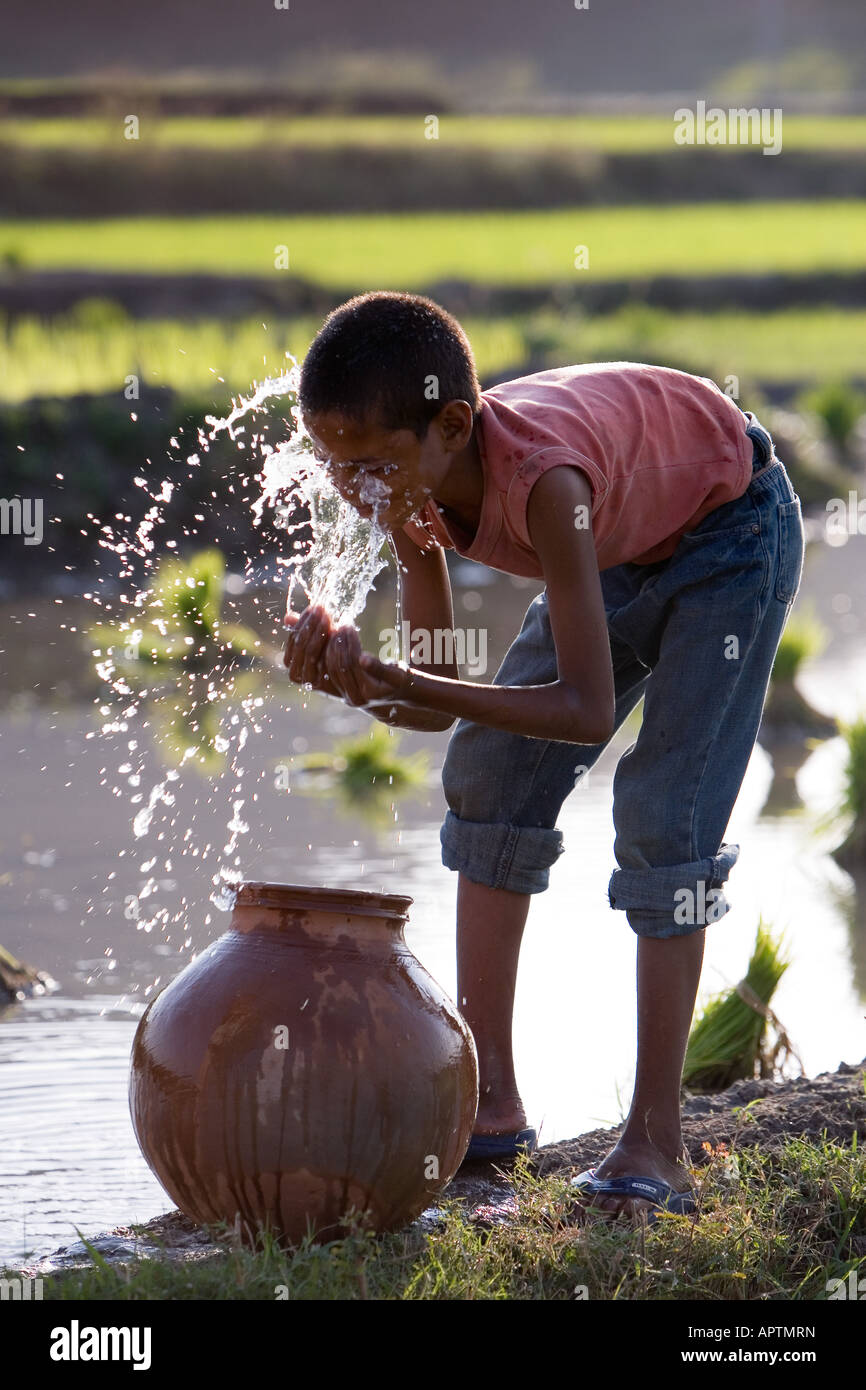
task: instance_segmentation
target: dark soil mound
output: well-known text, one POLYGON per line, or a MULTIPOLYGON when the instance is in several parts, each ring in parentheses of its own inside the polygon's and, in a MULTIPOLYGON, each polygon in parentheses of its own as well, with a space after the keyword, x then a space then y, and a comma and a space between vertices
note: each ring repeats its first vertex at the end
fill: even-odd
MULTIPOLYGON (((757 1145, 769 1152, 781 1147, 788 1139, 801 1136, 817 1142, 824 1136, 841 1145, 849 1145, 856 1132, 859 1140, 866 1136, 866 1057, 858 1065, 842 1063, 836 1071, 782 1082, 744 1080, 715 1095, 689 1096, 683 1103, 683 1137, 692 1163, 697 1166, 709 1161, 703 1144, 736 1146, 757 1145)), ((611 1149, 622 1131, 622 1126, 590 1131, 570 1140, 540 1146, 535 1156, 534 1169, 541 1177, 566 1169, 579 1172, 599 1163, 611 1149)), ((464 1165, 447 1189, 446 1196, 462 1198, 471 1206, 501 1201, 503 1188, 507 1187, 506 1166, 479 1162, 464 1165)))

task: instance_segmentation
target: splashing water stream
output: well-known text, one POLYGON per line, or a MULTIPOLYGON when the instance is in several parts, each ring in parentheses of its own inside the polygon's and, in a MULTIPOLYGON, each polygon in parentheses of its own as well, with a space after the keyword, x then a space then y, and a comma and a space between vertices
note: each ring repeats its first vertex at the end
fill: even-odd
MULTIPOLYGON (((140 870, 142 877, 134 912, 139 930, 149 933, 158 928, 166 941, 187 916, 187 898, 172 907, 158 903, 160 880, 151 872, 162 857, 164 871, 171 872, 171 858, 161 846, 180 840, 179 853, 213 863, 211 903, 218 911, 230 911, 241 876, 239 844, 255 811, 242 809, 257 800, 241 758, 250 737, 261 733, 267 718, 262 698, 252 693, 237 695, 235 661, 217 661, 206 671, 194 662, 206 650, 189 637, 167 692, 157 671, 146 688, 136 688, 121 653, 136 652, 148 625, 166 638, 166 616, 154 580, 158 563, 156 535, 166 522, 175 486, 168 478, 153 488, 145 477, 134 478, 152 502, 133 533, 129 516, 114 518, 127 525, 100 524, 100 546, 118 559, 119 602, 130 611, 121 622, 115 617, 103 574, 88 597, 104 612, 108 643, 94 651, 97 672, 107 688, 99 698, 103 738, 121 741, 114 795, 128 798, 134 810, 132 829, 136 843, 149 838, 156 846, 140 870), (190 728, 197 733, 208 712, 217 711, 219 730, 208 740, 215 751, 226 755, 228 796, 227 841, 221 848, 203 840, 191 824, 180 828, 174 789, 197 746, 185 749, 178 769, 156 773, 157 750, 149 751, 149 715, 162 707, 177 710, 178 691, 187 697, 190 728)), ((294 359, 292 369, 256 384, 250 397, 239 397, 226 417, 207 416, 198 431, 198 451, 186 457, 190 478, 215 439, 223 433, 236 444, 246 484, 253 475, 261 491, 252 504, 254 526, 259 527, 265 514, 285 536, 287 554, 272 556, 270 542, 263 539, 258 553, 246 556, 245 579, 252 581, 255 561, 264 560, 286 572, 289 607, 299 589, 305 605, 321 604, 338 624, 353 623, 362 611, 376 577, 387 564, 382 552, 388 538, 377 519, 391 492, 383 478, 367 476, 359 489, 359 500, 373 509, 367 520, 342 498, 327 476, 327 465, 316 460, 297 405, 291 407, 294 429, 275 447, 265 441, 264 432, 247 435, 247 424, 277 399, 296 398, 300 370, 294 359)), ((232 657, 231 643, 222 641, 216 625, 217 657, 232 657)), ((166 539, 164 553, 171 555, 176 543, 166 539)), ((183 950, 193 944, 187 935, 183 950)))

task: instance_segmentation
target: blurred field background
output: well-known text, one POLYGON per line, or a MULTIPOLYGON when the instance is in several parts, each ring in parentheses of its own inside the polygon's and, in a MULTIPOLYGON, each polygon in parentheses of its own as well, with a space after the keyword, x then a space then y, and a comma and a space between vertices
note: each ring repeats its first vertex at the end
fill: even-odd
MULTIPOLYGON (((862 469, 866 399, 866 83, 857 7, 840 0, 822 8, 796 0, 736 1, 726 23, 676 2, 661 31, 625 0, 606 16, 551 7, 531 18, 511 0, 496 0, 486 25, 447 0, 436 36, 407 11, 390 31, 381 12, 337 3, 328 25, 296 12, 289 28, 271 16, 233 30, 231 3, 218 5, 192 47, 170 40, 190 33, 197 0, 177 15, 124 44, 99 0, 77 26, 50 0, 44 45, 23 30, 17 58, 0 57, 0 448, 6 492, 51 488, 58 561, 91 545, 81 518, 128 494, 145 458, 172 470, 172 439, 227 410, 233 396, 303 355, 327 310, 357 291, 392 287, 430 294, 462 318, 474 346, 483 385, 571 360, 655 361, 708 375, 765 420, 807 505, 837 494, 862 469), (767 156, 759 145, 677 145, 673 113, 700 100, 712 105, 781 108, 783 150, 767 156)), ((225 491, 226 461, 217 447, 201 467, 201 496, 225 491)), ((27 553, 19 578, 32 584, 46 560, 27 553)), ((214 519, 214 540, 242 548, 243 526, 228 538, 214 519)))

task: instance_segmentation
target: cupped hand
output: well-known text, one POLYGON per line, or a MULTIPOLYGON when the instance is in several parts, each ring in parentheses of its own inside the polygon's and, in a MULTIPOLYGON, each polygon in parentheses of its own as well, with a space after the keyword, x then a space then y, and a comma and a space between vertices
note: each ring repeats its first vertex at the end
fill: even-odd
POLYGON ((334 684, 327 671, 325 663, 326 652, 333 631, 330 617, 322 606, 314 605, 306 609, 300 614, 287 612, 285 622, 290 629, 286 641, 283 662, 292 681, 301 684, 309 684, 315 689, 331 693, 342 694, 341 689, 334 690, 334 684))
POLYGON ((327 645, 325 656, 325 669, 333 684, 340 690, 347 702, 357 705, 364 704, 361 674, 359 663, 362 652, 360 637, 357 629, 351 625, 345 625, 334 630, 327 645))
POLYGON ((357 706, 368 706, 403 699, 408 693, 411 681, 411 673, 407 668, 391 663, 383 663, 369 653, 363 652, 357 630, 353 627, 336 629, 328 645, 326 659, 327 670, 334 682, 340 686, 347 703, 357 706))
POLYGON ((326 609, 314 604, 301 614, 287 613, 285 622, 291 629, 287 637, 283 661, 291 679, 298 684, 310 685, 314 690, 342 697, 350 705, 361 707, 412 699, 412 672, 404 666, 383 662, 371 654, 363 651, 358 630, 350 624, 334 628, 326 609))

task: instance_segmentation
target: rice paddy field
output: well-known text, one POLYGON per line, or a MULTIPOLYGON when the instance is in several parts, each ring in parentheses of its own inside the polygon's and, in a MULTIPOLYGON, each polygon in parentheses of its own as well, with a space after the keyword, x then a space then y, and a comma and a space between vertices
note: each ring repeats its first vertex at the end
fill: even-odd
MULTIPOLYGON (((612 313, 563 312, 553 300, 540 312, 463 314, 483 378, 540 358, 661 360, 695 370, 767 382, 848 380, 861 376, 866 309, 847 301, 844 284, 828 289, 827 303, 798 302, 798 278, 856 276, 866 268, 866 201, 857 197, 797 198, 618 206, 575 204, 567 207, 331 214, 261 213, 190 215, 181 202, 161 215, 8 218, 0 228, 0 402, 21 402, 33 396, 112 392, 133 371, 145 382, 192 394, 215 385, 235 390, 303 355, 321 320, 321 314, 191 311, 179 292, 177 312, 136 315, 110 306, 113 276, 159 276, 164 288, 191 276, 303 281, 337 302, 362 289, 385 288, 432 292, 454 280, 495 290, 578 291, 583 284, 628 283, 632 302, 612 313), (761 314, 742 302, 711 309, 702 303, 703 285, 715 277, 791 277, 790 303, 761 314), (41 275, 83 277, 78 303, 55 311, 39 303, 5 306, 2 287, 41 275), (681 311, 645 308, 642 287, 669 277, 693 280, 681 311)), ((580 150, 649 157, 674 150, 672 115, 441 114, 436 141, 425 139, 425 118, 417 115, 167 116, 143 93, 140 143, 124 140, 122 117, 107 99, 104 115, 0 117, 0 156, 3 150, 66 151, 98 160, 156 145, 175 161, 224 150, 228 162, 248 151, 378 149, 447 161, 449 149, 521 153, 580 150)), ((784 117, 784 150, 854 155, 866 148, 866 116, 797 115, 784 117)), ((770 178, 777 160, 753 157, 770 178)), ((703 157, 724 159, 735 147, 719 147, 703 157)), ((325 163, 323 177, 339 179, 339 165, 325 163)))
MULTIPOLYGON (((305 117, 145 117, 147 140, 167 147, 234 149, 262 145, 312 146, 414 146, 427 141, 423 116, 320 115, 305 117)), ((438 136, 439 144, 487 148, 589 149, 609 153, 659 152, 672 147, 673 113, 663 116, 440 114, 438 136)), ((111 146, 124 143, 122 117, 0 119, 0 142, 43 147, 111 146)), ((788 150, 866 150, 866 118, 859 116, 784 115, 784 148, 788 150)), ((744 100, 735 105, 748 108, 752 103, 744 100)))
MULTIPOLYGON (((50 363, 50 392, 56 397, 116 391, 131 372, 148 386, 166 386, 183 395, 214 389, 225 397, 287 367, 287 354, 301 361, 321 322, 315 317, 220 319, 136 319, 103 302, 85 301, 73 311, 50 318, 30 315, 0 318, 0 402, 21 402, 46 393, 46 363, 50 363)), ((584 318, 576 314, 557 316, 464 317, 462 321, 472 343, 480 375, 487 378, 527 359, 531 348, 551 333, 550 356, 565 355, 571 360, 675 360, 722 378, 729 374, 766 383, 810 380, 825 381, 863 377, 866 312, 830 308, 813 310, 793 309, 771 314, 741 312, 677 313, 643 309, 584 318)))
MULTIPOLYGON (((321 179, 339 182, 348 162, 326 157, 355 149, 392 151, 398 173, 428 156, 445 169, 449 150, 515 151, 513 208, 317 213, 279 212, 194 213, 182 194, 159 215, 7 217, 0 227, 0 414, 35 400, 119 396, 132 373, 144 388, 167 388, 183 402, 223 402, 303 357, 328 307, 363 289, 388 288, 430 293, 450 308, 450 284, 464 286, 458 315, 469 333, 482 381, 565 361, 619 360, 658 361, 724 380, 735 377, 750 398, 764 390, 795 396, 811 384, 862 383, 866 314, 859 278, 866 268, 866 198, 774 197, 625 205, 577 201, 568 206, 520 208, 520 183, 533 152, 578 150, 651 159, 674 150, 669 116, 442 114, 436 140, 426 140, 424 118, 414 115, 164 116, 142 96, 140 142, 124 141, 119 108, 106 101, 104 114, 59 118, 0 118, 0 162, 7 150, 33 155, 32 178, 49 167, 37 161, 53 150, 84 159, 91 178, 157 145, 176 169, 195 168, 196 152, 215 160, 224 151, 227 189, 248 151, 321 150, 321 179), (776 284, 771 310, 751 308, 749 285, 776 284), (649 287, 680 286, 669 305, 664 293, 647 304, 649 287), (138 286, 125 305, 115 300, 119 284, 138 286), (263 286, 267 307, 256 308, 251 285, 263 286), (597 304, 581 299, 582 286, 594 286, 597 304), (471 308, 474 290, 484 291, 482 307, 471 308)), ((866 116, 792 116, 785 119, 784 148, 853 159, 866 144, 866 116)), ((7 416, 7 438, 26 447, 17 417, 7 416)), ((769 179, 779 161, 748 153, 769 179)), ((732 148, 701 151, 700 161, 724 160, 732 148)))
POLYGON ((28 270, 84 270, 251 275, 292 273, 321 285, 353 293, 360 287, 411 289, 439 278, 459 277, 485 284, 536 285, 581 279, 690 275, 836 272, 862 269, 866 263, 866 200, 833 200, 817 203, 804 201, 603 208, 578 206, 547 211, 345 216, 182 216, 10 222, 0 229, 0 263, 28 270), (275 270, 280 248, 288 249, 286 269, 275 270), (588 255, 576 258, 576 247, 585 247, 588 255))

